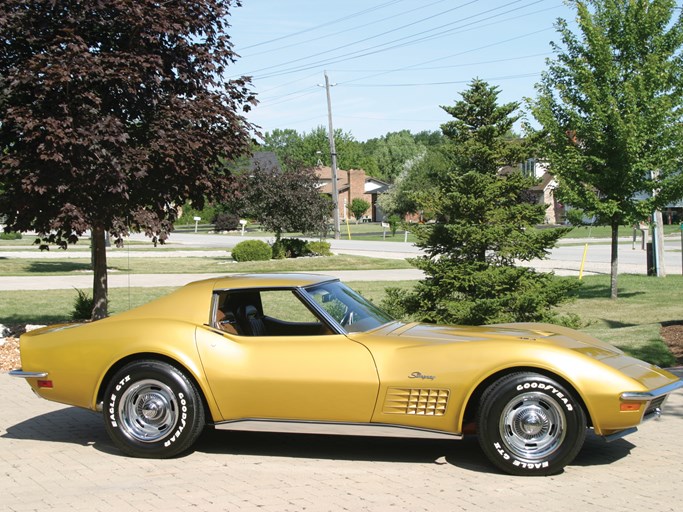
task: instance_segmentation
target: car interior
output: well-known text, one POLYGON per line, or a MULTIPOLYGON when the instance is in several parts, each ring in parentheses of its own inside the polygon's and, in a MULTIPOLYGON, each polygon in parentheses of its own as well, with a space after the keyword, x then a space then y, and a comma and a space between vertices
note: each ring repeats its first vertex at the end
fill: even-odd
POLYGON ((216 305, 213 326, 229 334, 241 336, 310 336, 332 334, 331 329, 315 316, 291 290, 268 290, 256 291, 239 291, 219 292, 215 300, 216 305))

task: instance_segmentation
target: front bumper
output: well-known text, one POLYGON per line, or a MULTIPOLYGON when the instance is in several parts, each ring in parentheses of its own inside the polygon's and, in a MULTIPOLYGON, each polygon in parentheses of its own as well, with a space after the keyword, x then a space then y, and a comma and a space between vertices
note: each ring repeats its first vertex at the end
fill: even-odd
POLYGON ((621 394, 620 399, 624 402, 640 402, 644 404, 644 411, 642 421, 653 419, 658 419, 661 415, 663 405, 670 393, 674 392, 679 389, 683 388, 683 380, 679 380, 675 382, 662 387, 645 392, 625 392, 621 394))

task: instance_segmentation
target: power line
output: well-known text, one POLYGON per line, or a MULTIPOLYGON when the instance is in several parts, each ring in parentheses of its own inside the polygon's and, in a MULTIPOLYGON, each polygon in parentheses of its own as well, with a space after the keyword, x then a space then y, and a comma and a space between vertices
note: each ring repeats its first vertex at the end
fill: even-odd
POLYGON ((289 34, 243 47, 242 50, 253 48, 277 42, 309 32, 310 32, 351 19, 356 17, 363 16, 371 12, 382 9, 385 7, 404 1, 405 0, 393 0, 373 7, 330 21, 305 29, 289 34))
MULTIPOLYGON (((381 87, 385 88, 394 87, 416 87, 449 85, 458 84, 469 83, 471 79, 465 80, 446 81, 436 82, 406 83, 369 84, 345 85, 348 87, 362 88, 381 87)), ((542 75, 538 72, 530 73, 486 78, 482 80, 488 81, 514 79, 525 78, 542 75)))
MULTIPOLYGON (((313 94, 317 90, 312 86, 305 86, 307 87, 281 95, 260 100, 259 106, 272 106, 277 105, 298 99, 313 94)), ((551 52, 545 52, 534 54, 508 58, 451 65, 447 66, 429 67, 425 68, 421 67, 415 69, 424 70, 434 70, 473 66, 528 59, 536 57, 553 55, 551 52)), ((360 84, 353 84, 349 81, 341 84, 348 87, 363 87, 366 85, 360 84)), ((304 78, 287 83, 287 85, 308 79, 311 75, 304 78)), ((336 72, 343 71, 345 72, 362 71, 366 70, 332 70, 336 72)), ((434 82, 425 82, 422 84, 427 85, 435 84, 434 82)), ((403 84, 390 84, 386 86, 400 86, 403 84)), ((369 84, 368 87, 374 87, 379 86, 374 84, 369 84)), ((401 71, 400 70, 386 70, 386 72, 401 71)), ((275 91, 280 86, 269 89, 275 91)), ((264 94, 260 92, 259 97, 264 94)))
MULTIPOLYGON (((346 49, 350 47, 406 28, 462 8, 466 6, 477 2, 479 0, 472 0, 463 4, 410 23, 402 26, 349 43, 344 44, 330 49, 303 57, 278 64, 273 67, 277 68, 282 67, 326 54, 346 49)), ((273 68, 261 68, 245 74, 251 75, 255 75, 259 72, 273 68)), ((400 38, 396 41, 406 39, 414 36, 412 35, 400 38)), ((447 25, 461 22, 463 20, 455 20, 447 25)), ((509 3, 517 3, 525 0, 515 0, 509 3)), ((443 25, 431 30, 436 30, 445 26, 443 25)), ((323 65, 326 62, 322 61, 323 65)), ((282 72, 277 73, 282 75, 282 72)), ((393 42, 383 44, 389 44, 393 42)))
MULTIPOLYGON (((261 79, 271 78, 297 72, 305 71, 325 65, 334 64, 345 61, 352 60, 398 48, 426 40, 430 40, 450 34, 458 30, 487 21, 511 12, 525 8, 543 1, 544 0, 536 0, 530 4, 501 13, 476 21, 467 23, 461 26, 450 29, 441 33, 437 36, 433 36, 417 40, 410 40, 416 36, 437 30, 447 26, 462 22, 469 19, 486 14, 498 9, 517 3, 523 0, 517 0, 514 2, 510 2, 502 6, 485 11, 432 29, 407 36, 366 48, 340 56, 314 62, 296 67, 270 73, 257 77, 261 79)), ((324 53, 329 53, 329 51, 298 59, 295 61, 302 61, 324 53)), ((358 43, 353 43, 345 46, 347 47, 358 43)))
POLYGON ((475 66, 487 64, 494 64, 504 62, 508 62, 546 56, 547 57, 554 54, 551 52, 541 52, 543 53, 538 53, 514 57, 508 57, 499 59, 461 63, 448 65, 428 67, 413 65, 405 67, 382 70, 356 69, 334 69, 335 72, 357 73, 375 71, 379 71, 383 73, 388 73, 406 71, 413 71, 417 70, 424 71, 430 71, 475 66))
MULTIPOLYGON (((428 64, 460 56, 484 49, 489 48, 521 39, 541 33, 552 29, 552 27, 542 29, 527 33, 522 35, 470 49, 430 60, 423 63, 417 64, 403 68, 403 70, 411 69, 421 69, 419 66, 423 64, 428 64)), ((349 85, 350 83, 387 74, 392 71, 387 72, 382 72, 352 80, 343 83, 343 85, 349 85)))
MULTIPOLYGON (((360 25, 356 25, 350 29, 345 29, 331 33, 326 33, 317 37, 282 46, 278 46, 278 48, 266 50, 256 53, 241 55, 242 58, 249 58, 279 51, 306 44, 310 44, 320 40, 328 39, 328 40, 338 35, 353 31, 357 31, 379 23, 382 23, 394 18, 400 17, 417 11, 421 11, 432 6, 449 0, 438 0, 429 4, 421 5, 417 8, 405 11, 360 25)), ((336 22, 325 23, 325 26, 336 22)), ((288 36, 284 36, 278 39, 290 37, 288 36)))

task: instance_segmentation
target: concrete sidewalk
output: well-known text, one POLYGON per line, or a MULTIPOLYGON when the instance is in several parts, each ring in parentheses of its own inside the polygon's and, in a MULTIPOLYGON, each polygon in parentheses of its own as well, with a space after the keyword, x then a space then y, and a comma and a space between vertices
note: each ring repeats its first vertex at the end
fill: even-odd
POLYGON ((683 466, 680 443, 683 436, 683 394, 679 392, 670 398, 661 421, 645 423, 637 433, 609 444, 591 435, 574 463, 559 475, 543 478, 514 477, 500 474, 487 462, 474 437, 461 441, 437 441, 214 431, 205 433, 192 453, 180 458, 167 460, 132 459, 122 456, 107 438, 101 415, 36 398, 24 381, 0 373, 0 510, 12 512, 45 511, 188 511, 292 512, 307 511, 437 512, 444 511, 527 511, 531 508, 551 512, 620 512, 632 510, 671 512, 680 510, 680 489, 683 466))

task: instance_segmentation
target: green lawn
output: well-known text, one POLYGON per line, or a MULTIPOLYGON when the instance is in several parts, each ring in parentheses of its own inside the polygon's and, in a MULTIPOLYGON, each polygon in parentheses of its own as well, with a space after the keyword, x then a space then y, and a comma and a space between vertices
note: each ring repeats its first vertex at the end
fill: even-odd
MULTIPOLYGON (((662 322, 683 321, 683 307, 680 300, 680 292, 683 282, 680 276, 661 278, 631 275, 620 275, 619 280, 620 298, 616 301, 609 300, 609 276, 589 276, 584 278, 583 285, 576 300, 559 308, 559 312, 576 313, 584 323, 582 330, 623 349, 632 355, 661 366, 672 366, 675 361, 659 335, 662 322)), ((60 322, 69 318, 76 295, 75 290, 55 290, 51 291, 20 291, 0 292, 0 323, 10 324, 31 323, 43 324, 60 322)), ((123 289, 115 288, 110 290, 110 312, 114 314, 145 303, 155 298, 171 292, 174 288, 141 288, 123 289)), ((415 282, 354 282, 348 284, 378 304, 381 300, 387 287, 411 287, 415 282)))
MULTIPOLYGON (((69 320, 77 294, 76 290, 46 290, 44 291, 0 291, 0 322, 7 325, 20 324, 53 324, 69 320)), ((172 292, 175 287, 158 287, 154 288, 110 288, 109 293, 109 312, 113 315, 141 305, 172 292)), ((411 281, 399 282, 362 281, 349 283, 352 287, 374 302, 379 303, 382 299, 385 289, 390 286, 409 287, 413 285, 411 281)))
MULTIPOLYGON (((581 226, 575 227, 566 235, 566 238, 587 239, 592 238, 607 239, 607 240, 611 239, 611 228, 607 226, 596 226, 592 227, 586 226, 581 226)), ((679 234, 681 230, 679 224, 665 225, 663 230, 665 235, 679 234)), ((631 226, 621 226, 619 229, 619 237, 632 237, 633 233, 633 230, 631 226)), ((640 231, 637 231, 638 237, 638 242, 640 239, 640 231)))
MULTIPOLYGON (((405 230, 399 228, 395 236, 392 236, 390 230, 386 228, 386 238, 381 223, 360 223, 356 224, 354 220, 349 220, 348 226, 344 220, 340 220, 340 234, 342 239, 347 239, 373 241, 381 240, 403 242, 405 239, 405 230)), ((245 237, 274 238, 275 233, 261 229, 260 225, 253 223, 249 223, 245 230, 245 237)), ((181 233, 194 233, 194 225, 175 225, 174 230, 181 233)), ((283 233, 282 237, 291 238, 317 238, 313 235, 294 232, 290 233, 283 233)), ((204 234, 212 233, 213 225, 207 224, 200 224, 196 232, 204 234)), ((416 238, 409 233, 408 238, 408 242, 414 242, 416 238)), ((238 235, 240 231, 232 231, 229 235, 238 235)), ((333 233, 329 232, 327 238, 333 238, 333 233)))
POLYGON ((660 335, 661 324, 665 322, 683 322, 683 304, 681 300, 681 291, 683 284, 682 276, 672 276, 661 278, 625 274, 619 276, 619 298, 615 301, 609 299, 609 276, 592 276, 584 277, 577 301, 561 306, 560 311, 577 314, 584 323, 582 330, 618 347, 637 357, 662 366, 672 366, 675 362, 660 335))
MULTIPOLYGON (((349 239, 349 231, 351 239, 366 240, 382 240, 384 230, 380 223, 361 223, 357 224, 351 220, 348 225, 342 221, 340 227, 341 239, 349 239)), ((607 226, 579 226, 573 228, 566 237, 571 238, 586 238, 611 239, 611 228, 607 226)), ((245 236, 258 237, 274 237, 274 233, 261 230, 259 224, 249 224, 245 232, 245 236)), ((399 228, 396 235, 392 237, 390 232, 387 228, 386 241, 404 241, 404 229, 399 228)), ((671 225, 664 224, 664 235, 680 233, 680 224, 676 223, 671 225)), ((629 224, 619 227, 619 237, 632 237, 632 228, 629 224)), ((176 232, 194 232, 194 225, 190 226, 176 226, 176 232)), ((213 230, 213 225, 199 225, 198 232, 207 233, 213 230)), ((283 237, 304 237, 302 233, 284 233, 283 237)), ((415 242, 414 237, 409 233, 408 242, 415 242)), ((540 229, 552 229, 547 226, 540 229)))
MULTIPOLYGON (((347 255, 339 255, 328 257, 311 257, 260 262, 236 262, 225 252, 225 256, 166 258, 162 256, 153 258, 119 257, 108 257, 108 267, 111 272, 128 272, 135 274, 196 273, 272 272, 340 270, 368 270, 412 268, 404 259, 386 259, 347 255)), ((0 276, 23 276, 68 275, 91 273, 90 258, 81 258, 48 259, 44 258, 29 259, 19 258, 0 258, 0 276)))

